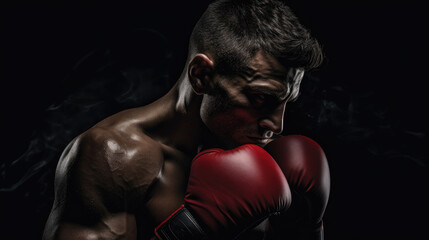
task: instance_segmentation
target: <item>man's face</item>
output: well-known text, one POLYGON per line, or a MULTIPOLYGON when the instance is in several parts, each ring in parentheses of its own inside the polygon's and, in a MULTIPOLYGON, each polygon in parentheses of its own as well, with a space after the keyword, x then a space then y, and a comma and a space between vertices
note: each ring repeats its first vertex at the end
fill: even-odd
POLYGON ((259 51, 251 61, 246 72, 232 77, 228 77, 217 75, 213 76, 211 91, 204 95, 200 112, 202 120, 215 137, 219 144, 226 148, 233 148, 243 144, 252 143, 260 146, 264 146, 271 141, 272 134, 280 134, 283 129, 283 119, 285 107, 290 95, 292 84, 287 84, 287 82, 294 78, 302 78, 303 71, 295 69, 288 69, 283 66, 274 58, 259 51))

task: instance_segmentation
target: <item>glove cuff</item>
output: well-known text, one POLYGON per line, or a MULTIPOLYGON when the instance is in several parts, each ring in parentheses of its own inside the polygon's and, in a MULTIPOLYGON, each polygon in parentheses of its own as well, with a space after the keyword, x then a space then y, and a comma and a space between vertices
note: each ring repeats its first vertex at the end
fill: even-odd
POLYGON ((184 207, 184 205, 180 205, 182 206, 178 209, 165 220, 157 227, 155 229, 155 234, 158 239, 165 240, 183 240, 187 239, 192 240, 201 240, 207 238, 205 233, 201 227, 189 211, 189 210, 184 207))

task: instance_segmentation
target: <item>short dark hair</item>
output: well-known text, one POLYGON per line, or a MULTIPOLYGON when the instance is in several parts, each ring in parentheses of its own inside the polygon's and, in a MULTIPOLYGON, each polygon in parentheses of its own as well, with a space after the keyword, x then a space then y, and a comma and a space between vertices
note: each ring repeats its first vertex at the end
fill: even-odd
POLYGON ((279 0, 219 0, 211 3, 195 26, 190 38, 190 46, 201 52, 209 52, 214 59, 216 70, 222 74, 231 74, 241 72, 246 66, 248 61, 260 50, 264 51, 277 59, 284 65, 289 67, 302 68, 305 70, 310 70, 320 66, 323 60, 323 54, 320 45, 316 39, 311 36, 309 32, 298 20, 298 19, 289 7, 279 0))

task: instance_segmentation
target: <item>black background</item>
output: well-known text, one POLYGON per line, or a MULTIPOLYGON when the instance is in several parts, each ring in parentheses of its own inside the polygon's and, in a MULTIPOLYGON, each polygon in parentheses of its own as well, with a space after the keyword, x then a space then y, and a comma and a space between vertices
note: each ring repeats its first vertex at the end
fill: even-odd
MULTIPOLYGON (((57 159, 65 145, 77 134, 103 118, 122 109, 146 104, 166 91, 178 77, 185 62, 188 37, 193 26, 205 8, 208 1, 159 1, 155 3, 107 2, 103 1, 69 2, 39 1, 35 3, 20 1, 1 2, 1 140, 2 154, 0 168, 0 239, 39 239, 53 200, 53 175, 57 159), (127 77, 120 77, 117 72, 128 73, 127 77)), ((301 99, 287 106, 285 132, 308 135, 318 141, 325 150, 331 169, 332 184, 330 201, 325 216, 326 239, 426 239, 427 214, 427 109, 426 80, 427 52, 425 7, 416 1, 346 1, 288 1, 291 7, 301 20, 322 43, 327 59, 319 71, 307 75, 303 83, 301 99)))

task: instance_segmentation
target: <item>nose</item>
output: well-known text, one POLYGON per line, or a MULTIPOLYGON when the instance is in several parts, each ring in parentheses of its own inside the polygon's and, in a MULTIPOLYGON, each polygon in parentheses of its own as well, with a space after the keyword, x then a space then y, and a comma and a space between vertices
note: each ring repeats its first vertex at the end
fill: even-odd
POLYGON ((265 115, 266 116, 259 121, 259 126, 264 130, 268 130, 274 132, 272 133, 278 134, 282 133, 283 129, 283 124, 286 102, 285 102, 281 104, 280 104, 275 108, 265 115))

